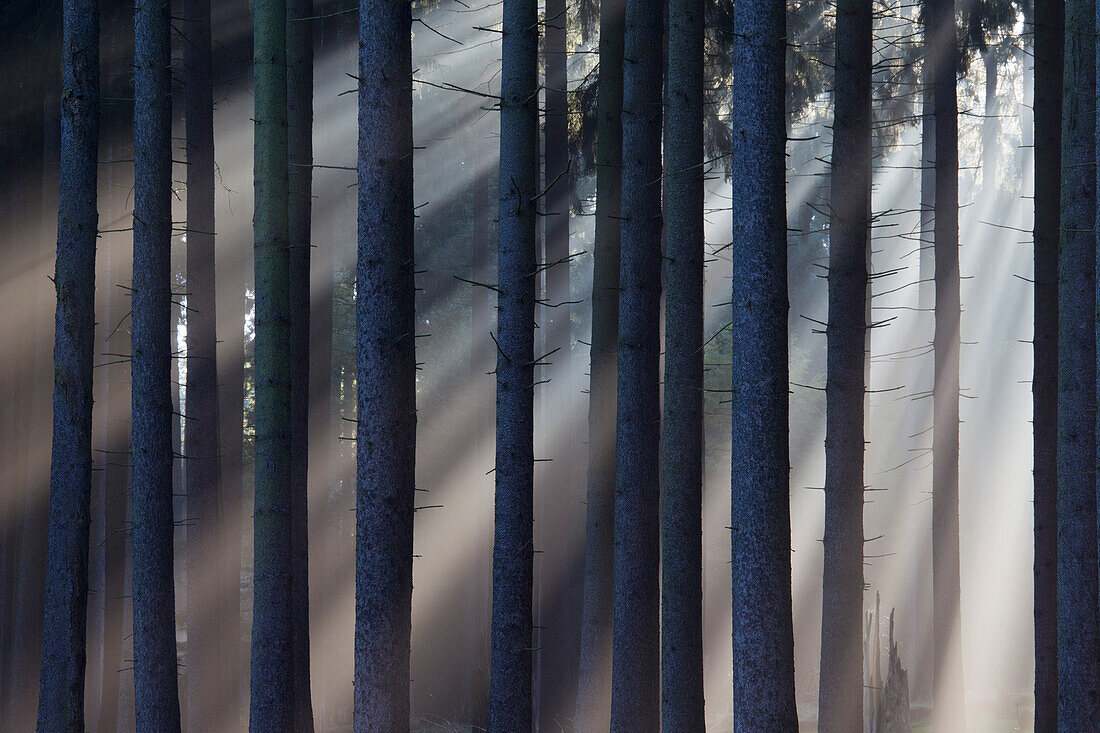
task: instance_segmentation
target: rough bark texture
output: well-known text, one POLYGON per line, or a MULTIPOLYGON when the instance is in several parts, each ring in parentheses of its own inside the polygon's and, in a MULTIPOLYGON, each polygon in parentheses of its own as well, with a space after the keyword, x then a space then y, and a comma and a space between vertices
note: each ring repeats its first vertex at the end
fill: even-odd
POLYGON ((935 310, 932 456, 933 460, 932 552, 933 560, 933 689, 934 725, 941 730, 964 730, 965 723, 960 604, 958 484, 959 446, 959 375, 960 321, 958 195, 958 154, 957 57, 954 0, 927 0, 926 10, 931 36, 935 140, 935 218, 933 229, 935 268, 935 310))
POLYGON ((358 388, 356 540, 356 604, 354 726, 356 733, 409 731, 410 721, 409 682, 412 584, 415 445, 415 337, 411 23, 410 4, 378 0, 360 1, 359 44, 357 350, 358 388))
POLYGON ((169 6, 162 0, 141 0, 135 3, 134 112, 135 149, 134 252, 132 303, 132 459, 133 623, 134 671, 137 730, 161 733, 180 729, 176 648, 173 560, 172 409, 170 390, 171 356, 171 283, 170 264, 172 176, 169 6))
POLYGON ((63 4, 63 79, 61 169, 56 268, 54 280, 57 294, 54 352, 54 403, 44 627, 37 730, 52 733, 84 731, 85 624, 87 606, 91 471, 92 383, 94 326, 95 252, 97 226, 96 191, 99 122, 99 89, 98 8, 95 0, 69 0, 63 4))
POLYGON ((863 686, 862 631, 864 578, 863 549, 865 376, 868 293, 872 136, 872 82, 873 12, 871 0, 840 0, 837 5, 836 42, 828 284, 826 451, 824 548, 819 704, 819 729, 824 733, 841 733, 859 730, 863 716, 863 686))
POLYGON ((292 559, 290 483, 291 467, 291 363, 289 359, 288 169, 287 124, 286 0, 258 0, 255 5, 255 138, 254 175, 255 197, 254 232, 255 278, 255 429, 254 594, 251 658, 250 730, 254 733, 274 733, 293 730, 294 688, 292 664, 293 628, 291 618, 292 559))
POLYGON ((671 0, 668 9, 668 42, 667 113, 665 120, 665 153, 666 277, 664 403, 661 515, 662 520, 661 671, 662 730, 670 733, 704 731, 702 597, 703 367, 704 204, 703 113, 704 4, 692 0, 671 0))
POLYGON ((614 530, 614 576, 611 731, 657 730, 660 726, 659 531, 659 490, 660 422, 659 391, 661 235, 661 155, 662 85, 656 81, 662 79, 662 3, 655 0, 626 0, 624 52, 621 257, 620 274, 614 530))
POLYGON ((1096 202, 1095 139, 1095 24, 1093 0, 1071 0, 1065 4, 1065 32, 1062 135, 1061 236, 1058 266, 1057 532, 1058 546, 1057 585, 1058 622, 1058 730, 1063 732, 1093 730, 1100 724, 1097 707, 1100 690, 1100 641, 1097 634, 1096 381, 1095 245, 1096 202))
POLYGON ((597 101, 596 194, 595 246, 593 255, 592 318, 588 420, 589 433, 585 533, 585 569, 577 704, 575 730, 589 733, 607 731, 610 720, 611 625, 613 580, 613 520, 615 465, 616 353, 618 330, 621 188, 624 0, 603 0, 600 5, 599 64, 599 93, 597 101))
POLYGON ((224 641, 233 630, 230 622, 219 612, 224 588, 220 566, 220 541, 234 536, 224 533, 220 475, 215 277, 214 152, 210 0, 185 0, 182 22, 184 65, 187 172, 186 220, 187 344, 186 396, 187 416, 184 453, 187 458, 186 483, 188 525, 187 532, 187 721, 192 730, 211 730, 222 720, 226 709, 212 701, 224 699, 226 662, 224 641))
POLYGON ((538 161, 537 56, 538 34, 537 3, 533 0, 504 0, 501 96, 498 251, 498 290, 495 491, 489 721, 488 730, 494 733, 528 730, 532 725, 532 674, 533 370, 536 249, 535 224, 538 161))
POLYGON ((784 76, 785 4, 779 0, 737 5, 735 19, 738 35, 733 64, 733 190, 732 299, 733 305, 732 490, 733 683, 736 730, 785 733, 797 730, 794 681, 790 548, 787 335, 784 76))
POLYGON ((1057 728, 1058 691, 1057 666, 1057 523, 1058 307, 1058 253, 1060 220, 1061 140, 1064 3, 1059 0, 1039 0, 1036 7, 1034 31, 1034 160, 1035 178, 1034 261, 1035 281, 1033 402, 1034 560, 1035 733, 1053 733, 1057 728))
POLYGON ((312 733, 314 727, 310 685, 308 549, 308 486, 309 418, 310 289, 313 101, 313 23, 313 0, 287 0, 287 107, 289 206, 288 214, 289 246, 290 364, 294 365, 291 374, 291 455, 290 492, 292 575, 291 579, 292 659, 294 693, 294 729, 299 733, 312 733))

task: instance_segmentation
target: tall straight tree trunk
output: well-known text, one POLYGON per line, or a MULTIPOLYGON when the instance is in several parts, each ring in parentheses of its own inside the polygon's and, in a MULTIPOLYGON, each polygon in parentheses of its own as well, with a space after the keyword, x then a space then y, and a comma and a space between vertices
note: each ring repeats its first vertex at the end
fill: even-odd
POLYGON ((574 409, 570 323, 570 203, 572 184, 569 161, 567 45, 568 12, 566 0, 551 0, 545 3, 545 54, 544 199, 545 263, 545 303, 540 328, 548 355, 542 368, 551 381, 541 389, 546 410, 542 422, 550 427, 544 442, 551 461, 544 464, 543 516, 539 520, 544 537, 559 537, 558 541, 544 544, 541 560, 544 594, 541 641, 543 664, 540 726, 553 729, 563 714, 572 717, 569 709, 576 694, 580 618, 582 599, 571 557, 576 528, 575 513, 579 502, 573 497, 571 480, 572 462, 571 421, 574 409))
POLYGON ((659 483, 660 412, 658 394, 661 249, 661 137, 663 5, 656 0, 627 0, 625 20, 623 116, 621 261, 620 270, 615 499, 614 510, 614 605, 611 731, 657 730, 660 724, 659 535, 659 483))
POLYGON ((411 12, 409 3, 380 0, 361 0, 359 34, 358 263, 356 287, 357 389, 356 600, 354 724, 356 733, 409 731, 410 712, 410 656, 416 420, 413 165, 411 12))
POLYGON ((135 3, 134 112, 135 147, 134 252, 132 307, 132 504, 135 705, 138 731, 165 732, 180 729, 176 648, 173 561, 173 507, 170 380, 171 364, 171 279, 170 266, 172 177, 169 6, 162 0, 140 0, 135 3))
POLYGON ((288 204, 289 248, 290 362, 294 367, 291 372, 291 460, 290 489, 292 573, 291 582, 292 666, 294 693, 294 730, 300 733, 311 733, 313 728, 310 676, 308 555, 308 501, 310 302, 311 212, 312 187, 313 47, 313 0, 287 0, 287 114, 289 199, 288 204))
POLYGON ((538 37, 537 3, 533 0, 504 0, 501 90, 498 255, 498 294, 495 490, 489 730, 493 733, 527 730, 532 726, 532 599, 534 308, 535 304, 536 232, 535 228, 538 163, 537 55, 538 37))
POLYGON ((784 78, 785 4, 780 0, 738 4, 734 21, 738 32, 733 68, 733 189, 732 300, 733 304, 732 485, 733 692, 736 729, 787 733, 798 730, 795 702, 790 544, 788 384, 784 78))
POLYGON ((228 710, 212 701, 226 699, 225 642, 232 625, 220 612, 224 587, 219 565, 222 540, 231 545, 233 534, 226 533, 222 519, 218 404, 217 333, 215 279, 214 156, 210 0, 186 0, 183 15, 187 176, 186 217, 187 346, 186 393, 187 421, 185 435, 187 513, 190 521, 187 531, 187 717, 190 730, 213 730, 228 710))
POLYGON ((819 692, 819 729, 824 733, 841 733, 859 730, 863 720, 863 643, 864 538, 863 534, 866 359, 872 143, 872 80, 873 12, 871 0, 840 0, 837 5, 829 263, 828 286, 826 452, 822 633, 819 692))
POLYGON ((1057 525, 1058 323, 1058 258, 1060 219, 1062 92, 1064 27, 1064 3, 1060 0, 1039 0, 1035 9, 1034 36, 1034 256, 1034 349, 1033 396, 1034 565, 1035 733, 1052 733, 1057 730, 1058 698, 1057 573, 1057 525))
POLYGON ((963 730, 965 726, 964 690, 962 661, 959 548, 959 376, 960 320, 958 191, 958 135, 956 18, 954 0, 927 0, 926 10, 932 35, 935 144, 935 219, 933 229, 935 265, 935 304, 933 416, 932 454, 933 462, 932 547, 933 563, 933 699, 935 727, 940 730, 963 730))
POLYGON ((255 6, 255 146, 254 169, 255 201, 254 230, 255 281, 255 418, 254 609, 252 630, 250 728, 253 733, 289 731, 294 727, 293 630, 291 607, 292 585, 292 528, 290 495, 291 403, 290 322, 288 232, 288 142, 287 119, 286 0, 259 0, 255 6))
POLYGON ((1058 730, 1064 732, 1094 730, 1100 722, 1097 699, 1100 694, 1100 642, 1097 631, 1097 608, 1096 391, 1096 280, 1095 276, 1096 170, 1085 162, 1095 160, 1096 79, 1095 4, 1093 0, 1070 0, 1065 4, 1064 89, 1061 137, 1061 235, 1058 262, 1058 324, 1057 477, 1058 730))
POLYGON ((579 674, 575 729, 584 733, 607 731, 610 721, 611 629, 613 578, 613 516, 615 471, 616 351, 618 336, 622 136, 623 59, 625 27, 624 0, 603 0, 600 4, 599 71, 597 110, 595 243, 593 257, 592 310, 588 420, 589 435, 585 533, 585 562, 579 674))
POLYGON ((922 96, 920 164, 920 229, 918 262, 919 260, 918 304, 921 309, 934 310, 934 235, 933 231, 935 218, 935 108, 933 71, 935 64, 935 51, 932 45, 932 32, 927 11, 923 20, 923 55, 921 76, 922 96))
POLYGON ((95 250, 98 219, 96 204, 99 119, 99 41, 98 8, 95 0, 67 0, 63 5, 63 95, 60 192, 55 283, 57 300, 54 359, 55 372, 47 570, 38 731, 84 731, 85 628, 87 603, 91 473, 92 386, 94 326, 95 250))
POLYGON ((704 201, 703 114, 704 8, 697 0, 669 0, 667 107, 665 123, 666 300, 662 496, 661 692, 663 730, 668 733, 704 731, 702 599, 703 371, 704 201))

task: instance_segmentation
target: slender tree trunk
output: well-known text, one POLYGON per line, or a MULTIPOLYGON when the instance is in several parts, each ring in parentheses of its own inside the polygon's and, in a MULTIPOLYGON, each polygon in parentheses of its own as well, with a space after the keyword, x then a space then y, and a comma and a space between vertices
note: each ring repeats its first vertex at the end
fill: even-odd
POLYGON ((872 137, 872 80, 873 12, 871 0, 840 0, 837 6, 829 266, 828 282, 826 462, 822 634, 819 694, 819 729, 824 733, 860 730, 863 714, 863 539, 866 338, 867 329, 872 137))
POLYGON ((255 415, 254 608, 252 638, 250 731, 269 733, 294 730, 292 591, 292 530, 290 490, 291 408, 290 318, 288 238, 288 167, 286 22, 286 0, 258 0, 255 7, 255 213, 254 217, 255 293, 255 415))
POLYGON ((550 377, 549 385, 542 388, 546 410, 543 420, 551 428, 546 437, 546 450, 552 460, 544 465, 543 537, 558 537, 557 541, 542 544, 541 564, 545 599, 541 638, 543 675, 540 726, 553 730, 563 714, 571 718, 569 709, 576 694, 580 619, 582 599, 571 559, 578 501, 572 494, 571 420, 575 399, 571 381, 570 230, 570 203, 572 184, 569 162, 567 47, 567 0, 550 0, 545 5, 545 40, 544 217, 540 217, 545 227, 545 305, 540 323, 547 355, 542 371, 550 377))
POLYGON ((600 5, 599 64, 596 159, 597 191, 592 293, 592 323, 590 355, 588 474, 585 532, 585 567, 576 722, 575 729, 584 733, 606 731, 610 723, 611 627, 613 588, 613 517, 615 474, 616 349, 618 334, 622 136, 623 62, 625 28, 624 0, 603 0, 600 5))
POLYGON ((611 731, 658 730, 660 723, 659 539, 659 481, 660 412, 658 394, 661 249, 661 152, 662 4, 653 0, 627 0, 625 16, 622 181, 622 210, 618 360, 615 499, 614 512, 614 606, 611 731))
POLYGON ((935 305, 933 417, 933 496, 932 519, 933 590, 933 701, 935 726, 941 730, 965 729, 960 606, 958 483, 959 449, 959 373, 960 323, 958 195, 958 115, 956 86, 957 60, 954 0, 928 0, 926 10, 932 35, 935 143, 935 218, 933 230, 935 263, 935 305))
POLYGON ((1061 239, 1058 260, 1058 322, 1057 482, 1058 724, 1060 731, 1094 730, 1100 722, 1097 706, 1100 693, 1100 648, 1097 631, 1096 440, 1096 353, 1095 274, 1096 172, 1082 162, 1095 160, 1095 3, 1091 0, 1071 0, 1065 4, 1064 88, 1062 124, 1061 239))
POLYGON ((662 490, 662 623, 661 667, 662 730, 669 733, 704 731, 702 600, 703 377, 704 194, 703 140, 704 16, 703 4, 694 0, 671 0, 669 7, 667 113, 665 124, 666 299, 665 318, 664 424, 662 490))
POLYGON ((784 2, 772 1, 737 5, 735 20, 739 41, 734 50, 733 131, 733 183, 736 194, 733 206, 733 294, 732 491, 733 680, 736 729, 780 733, 797 731, 794 684, 790 543, 789 482, 785 175, 784 57, 786 32, 784 2))
POLYGON ((187 173, 186 219, 187 315, 187 418, 184 453, 187 457, 186 487, 188 524, 187 535, 187 719, 192 730, 211 730, 224 719, 226 707, 213 702, 226 699, 225 645, 228 623, 220 612, 221 594, 225 589, 219 570, 221 542, 233 537, 225 532, 221 514, 220 443, 218 413, 217 329, 215 283, 214 156, 210 0, 187 0, 183 12, 187 173))
POLYGON ((934 70, 936 54, 932 44, 932 32, 927 11, 923 19, 923 32, 924 44, 921 76, 922 96, 920 164, 920 206, 919 269, 919 280, 918 287, 920 308, 930 310, 934 309, 934 262, 935 180, 935 142, 936 138, 934 86, 934 70))
POLYGON ((287 0, 287 111, 289 206, 288 216, 289 238, 290 364, 294 365, 291 374, 291 467, 290 478, 292 575, 291 580, 292 668, 294 692, 294 729, 299 733, 311 733, 314 726, 310 684, 309 594, 308 573, 308 498, 310 305, 311 207, 312 184, 313 50, 313 0, 287 0))
POLYGON ((55 374, 47 570, 38 731, 84 731, 85 628, 88 585, 87 580, 91 477, 92 377, 94 329, 95 248, 98 219, 96 203, 99 109, 98 9, 94 1, 67 0, 63 7, 63 89, 61 167, 57 256, 55 275, 57 302, 54 359, 55 374))
POLYGON ((409 4, 375 0, 360 0, 359 40, 358 257, 356 314, 358 382, 357 424, 355 726, 356 733, 409 731, 409 684, 416 421, 415 386, 415 322, 412 106, 411 13, 409 4))
POLYGON ((1064 3, 1059 0, 1039 0, 1035 12, 1033 56, 1035 65, 1034 164, 1034 235, 1035 281, 1033 402, 1034 558, 1035 733, 1052 733, 1057 730, 1058 700, 1057 575, 1057 525, 1058 323, 1058 256, 1060 220, 1061 150, 1064 3))
POLYGON ((532 598, 534 306, 537 250, 535 229, 538 161, 537 56, 538 34, 537 3, 533 0, 504 0, 500 130, 497 359, 495 493, 489 730, 493 733, 527 730, 532 726, 532 598))
POLYGON ((135 55, 134 59, 135 129, 134 260, 132 300, 132 445, 133 463, 132 488, 134 648, 135 699, 138 731, 165 732, 180 729, 176 652, 173 561, 173 507, 170 380, 171 364, 171 280, 170 265, 172 177, 169 7, 163 0, 139 0, 135 5, 135 55))

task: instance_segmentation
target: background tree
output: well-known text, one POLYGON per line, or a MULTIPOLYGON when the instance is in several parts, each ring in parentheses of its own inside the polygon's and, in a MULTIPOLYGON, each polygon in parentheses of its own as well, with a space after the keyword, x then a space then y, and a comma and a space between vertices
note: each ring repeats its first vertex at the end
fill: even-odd
POLYGON ((1069 0, 1065 5, 1065 33, 1061 144, 1061 230, 1058 263, 1057 537, 1058 541, 1057 592, 1058 616, 1058 727, 1064 731, 1094 729, 1100 721, 1100 651, 1097 628, 1096 445, 1096 316, 1095 269, 1096 172, 1081 162, 1095 159, 1095 3, 1091 0, 1069 0))
POLYGON ((57 295, 54 362, 55 373, 47 576, 38 727, 39 731, 84 731, 85 628, 88 587, 87 579, 91 481, 92 377, 95 306, 95 249, 97 228, 96 187, 99 125, 99 9, 94 1, 67 0, 63 5, 62 77, 63 81, 61 169, 55 286, 57 295))
POLYGON ((799 727, 795 705, 790 551, 786 259, 784 69, 785 3, 772 1, 737 5, 734 17, 739 39, 734 49, 733 128, 733 298, 732 488, 733 676, 736 729, 790 732, 799 727))
POLYGON ((702 4, 691 0, 671 0, 668 7, 667 113, 665 119, 665 153, 666 275, 664 405, 661 516, 662 527, 661 658, 662 729, 669 732, 704 730, 703 682, 702 567, 703 406, 704 167, 703 154, 704 21, 702 4))
POLYGON ((290 481, 291 418, 290 307, 289 299, 286 8, 284 0, 258 0, 254 16, 255 117, 254 160, 255 211, 254 218, 255 290, 255 431, 254 596, 251 657, 251 731, 293 731, 294 687, 292 664, 293 626, 291 615, 292 559, 290 481))
POLYGON ((313 67, 313 0, 287 0, 287 44, 288 208, 289 312, 290 319, 289 362, 292 366, 290 388, 290 448, 292 457, 290 479, 292 575, 291 579, 292 655, 294 693, 294 730, 309 733, 313 730, 310 679, 308 517, 309 496, 308 491, 310 386, 310 319, 311 309, 310 278, 312 199, 313 67))
POLYGON ((819 689, 819 728, 822 732, 859 730, 863 720, 863 647, 864 535, 863 529, 865 384, 871 187, 873 9, 871 0, 841 0, 837 6, 833 98, 834 110, 829 241, 827 355, 827 381, 825 507, 821 661, 819 689))
POLYGON ((585 564, 576 729, 588 733, 606 730, 610 722, 610 696, 611 630, 613 575, 613 542, 612 537, 615 473, 616 348, 618 337, 622 135, 623 56, 625 0, 602 0, 599 5, 599 85, 597 98, 596 189, 595 233, 591 303, 590 374, 588 425, 589 433, 585 533, 585 564))
POLYGON ((135 3, 134 110, 135 149, 134 254, 132 300, 132 488, 134 644, 134 673, 137 726, 139 731, 171 731, 180 729, 177 673, 173 561, 172 408, 170 392, 171 357, 171 279, 170 268, 172 176, 169 7, 161 0, 140 0, 135 3))
POLYGON ((358 261, 356 296, 358 401, 356 535, 355 731, 409 731, 409 663, 410 653, 416 421, 415 307, 413 247, 413 181, 411 17, 409 4, 375 0, 360 0, 359 42, 358 261))

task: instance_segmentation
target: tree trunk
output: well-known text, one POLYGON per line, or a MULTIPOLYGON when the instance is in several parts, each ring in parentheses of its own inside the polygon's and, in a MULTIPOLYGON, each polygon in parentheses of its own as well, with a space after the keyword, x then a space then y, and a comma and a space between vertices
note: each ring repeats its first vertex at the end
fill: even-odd
POLYGON ((667 103, 665 138, 666 285, 662 518, 661 670, 662 730, 672 733, 704 730, 702 599, 703 369, 704 220, 703 107, 704 5, 693 0, 671 0, 669 7, 667 103))
POLYGON ((60 194, 55 283, 57 298, 54 362, 55 372, 47 572, 38 731, 84 731, 85 636, 91 476, 92 378, 94 330, 95 250, 98 219, 96 196, 99 114, 99 90, 98 9, 94 1, 65 1, 63 8, 63 96, 60 194))
POLYGON ((504 0, 500 132, 498 275, 498 303, 495 492, 489 729, 492 733, 530 729, 532 721, 532 592, 534 311, 536 258, 535 214, 538 161, 537 57, 538 35, 537 3, 533 0, 504 0))
POLYGON ((1057 729, 1058 701, 1057 576, 1057 435, 1058 413, 1058 256, 1060 221, 1061 147, 1064 3, 1054 0, 1040 0, 1035 10, 1034 37, 1034 218, 1034 342, 1033 401, 1034 561, 1035 732, 1052 733, 1057 729))
POLYGON ((259 0, 255 7, 255 213, 254 217, 255 293, 255 417, 254 606, 251 655, 251 698, 250 729, 255 733, 293 730, 293 633, 291 617, 292 573, 292 530, 290 493, 291 389, 288 230, 288 193, 286 8, 284 0, 259 0))
POLYGON ((592 325, 590 349, 588 475, 586 503, 584 592, 575 730, 585 733, 606 731, 610 723, 610 682, 613 569, 613 539, 612 534, 615 470, 616 348, 618 333, 622 136, 623 54, 624 48, 624 0, 603 0, 600 5, 599 62, 599 89, 597 102, 596 185, 597 190, 592 292, 592 325))
POLYGON ((140 0, 135 4, 134 115, 135 144, 134 253, 132 304, 132 504, 135 705, 138 731, 179 731, 180 719, 177 680, 173 561, 173 507, 170 380, 171 364, 171 278, 170 267, 172 174, 170 71, 170 22, 168 6, 161 0, 140 0))
POLYGON ((733 304, 732 497, 733 685, 736 729, 796 732, 798 724, 795 706, 790 552, 786 257, 784 76, 785 4, 777 0, 737 6, 735 20, 739 41, 734 48, 733 165, 734 207, 732 298, 733 304))
POLYGON ((1100 722, 1097 706, 1100 693, 1100 648, 1097 631, 1096 440, 1096 314, 1095 269, 1096 177, 1093 167, 1081 163, 1095 160, 1095 21, 1093 0, 1072 0, 1065 5, 1064 89, 1062 126, 1061 239, 1058 261, 1058 316, 1057 489, 1058 725, 1061 731, 1094 730, 1100 722))
POLYGON ((308 571, 308 501, 310 305, 311 210, 312 188, 313 46, 313 0, 287 0, 287 110, 289 210, 289 293, 290 317, 289 362, 292 366, 290 388, 291 453, 290 494, 292 571, 291 578, 292 669, 294 692, 294 729, 300 733, 313 733, 313 718, 310 685, 309 594, 308 571))
POLYGON ((935 51, 932 45, 932 32, 928 16, 925 12, 923 26, 924 45, 921 77, 922 95, 920 169, 920 234, 918 242, 919 252, 918 259, 919 263, 918 304, 921 309, 932 310, 934 306, 934 270, 935 266, 934 251, 935 192, 935 142, 936 138, 934 84, 935 51))
POLYGON ((214 156, 210 0, 186 0, 183 11, 187 174, 186 218, 187 346, 186 395, 187 421, 185 434, 187 518, 187 716, 189 729, 212 730, 224 717, 229 706, 213 702, 226 700, 226 640, 233 627, 221 612, 222 593, 227 592, 219 565, 222 540, 231 545, 234 534, 225 532, 222 516, 218 406, 217 332, 215 278, 214 156))
POLYGON ((864 578, 863 539, 866 339, 867 329, 872 142, 872 82, 873 10, 871 0, 841 0, 837 6, 830 234, 828 286, 826 452, 822 633, 819 692, 819 729, 824 733, 858 731, 863 720, 862 627, 864 578))
POLYGON ((356 314, 358 380, 357 411, 356 600, 354 723, 355 731, 408 731, 410 714, 410 655, 416 419, 413 166, 411 13, 409 4, 375 0, 361 0, 359 34, 358 256, 356 314))

